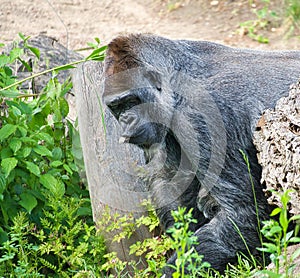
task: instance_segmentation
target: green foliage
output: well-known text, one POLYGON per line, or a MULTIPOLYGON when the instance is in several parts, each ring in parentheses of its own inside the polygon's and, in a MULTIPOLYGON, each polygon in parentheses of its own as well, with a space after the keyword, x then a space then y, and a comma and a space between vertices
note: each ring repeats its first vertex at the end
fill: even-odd
POLYGON ((290 29, 287 33, 289 34, 287 35, 294 34, 296 30, 300 31, 300 23, 299 25, 300 17, 300 4, 299 0, 286 0, 284 1, 285 9, 285 15, 287 19, 290 29))
POLYGON ((81 185, 80 178, 71 152, 72 142, 72 138, 69 131, 73 129, 72 125, 66 120, 69 108, 64 96, 69 89, 69 82, 61 84, 54 78, 52 78, 45 89, 45 93, 30 101, 25 101, 21 98, 7 99, 2 99, 2 103, 5 103, 6 108, 0 119, 3 127, 0 131, 0 153, 1 167, 0 174, 1 180, 5 179, 5 183, 1 191, 3 201, 0 202, 1 213, 0 224, 6 226, 16 215, 18 211, 25 210, 30 214, 32 219, 40 217, 42 209, 47 203, 45 196, 47 194, 45 190, 58 191, 63 195, 67 189, 69 195, 76 194, 82 194, 87 197, 88 193, 81 185))
MULTIPOLYGON (((261 266, 249 249, 247 254, 237 254, 238 258, 237 264, 233 265, 229 264, 223 275, 210 268, 209 264, 202 261, 203 257, 196 252, 194 246, 197 246, 197 238, 189 228, 190 223, 197 222, 192 217, 191 210, 187 212, 185 208, 179 208, 178 211, 172 212, 175 222, 174 226, 169 231, 170 237, 163 234, 146 239, 144 241, 133 244, 130 248, 130 254, 134 254, 139 257, 145 257, 147 263, 142 271, 137 263, 132 261, 126 263, 121 261, 115 253, 110 253, 104 256, 108 259, 101 270, 105 271, 114 270, 119 277, 161 277, 161 271, 166 266, 168 255, 175 252, 177 257, 174 265, 168 265, 174 269, 173 277, 216 277, 221 278, 244 277, 295 277, 292 273, 295 266, 294 260, 300 256, 300 249, 297 249, 289 258, 287 255, 287 246, 291 243, 299 243, 300 239, 297 235, 299 228, 289 232, 288 228, 293 221, 299 221, 300 216, 295 216, 288 219, 287 210, 289 199, 287 191, 281 198, 283 206, 274 210, 271 216, 275 216, 279 214, 279 222, 273 219, 265 222, 261 225, 258 213, 258 207, 255 194, 250 165, 247 157, 243 151, 241 151, 248 169, 257 215, 258 228, 262 231, 259 234, 262 246, 259 250, 270 255, 272 261, 276 267, 275 271, 270 270, 265 263, 261 266), (279 269, 285 272, 284 274, 279 274, 279 269), (128 267, 131 267, 132 272, 128 273, 128 267), (189 274, 185 273, 185 269, 189 269, 189 274)), ((101 223, 107 227, 107 232, 111 233, 117 231, 114 240, 118 241, 133 234, 134 226, 146 225, 152 231, 159 227, 159 222, 154 209, 146 202, 149 214, 138 219, 134 220, 132 215, 126 216, 117 215, 111 216, 108 209, 104 217, 105 221, 101 223), (124 231, 120 234, 118 231, 124 231)), ((247 247, 247 243, 243 237, 237 225, 232 221, 232 223, 247 247)))
POLYGON ((261 31, 266 29, 270 26, 272 22, 278 19, 277 15, 274 11, 270 10, 270 5, 271 1, 269 0, 261 0, 262 5, 263 5, 261 9, 252 8, 252 12, 256 15, 256 19, 246 21, 240 24, 240 29, 244 32, 252 39, 260 43, 269 43, 269 39, 262 34, 261 31))
POLYGON ((290 190, 288 190, 283 193, 281 197, 281 201, 282 207, 275 208, 271 214, 271 216, 279 215, 279 221, 272 219, 264 222, 262 230, 263 235, 270 241, 268 242, 264 242, 263 246, 260 250, 270 254, 271 260, 275 267, 275 271, 267 270, 262 271, 263 274, 267 274, 271 277, 292 277, 292 272, 294 267, 293 262, 296 258, 300 256, 300 249, 296 250, 289 258, 287 252, 287 247, 292 243, 300 243, 300 237, 297 237, 296 230, 289 231, 289 227, 292 222, 300 219, 300 215, 288 218, 288 204, 290 200, 289 194, 290 190), (282 271, 283 268, 284 274, 280 274, 280 270, 282 271))
POLYGON ((286 12, 286 14, 289 18, 290 16, 295 24, 299 24, 298 22, 300 19, 300 2, 297 0, 285 0, 286 12))
POLYGON ((73 277, 77 272, 77 277, 85 277, 79 276, 80 270, 90 274, 90 277, 98 277, 101 275, 100 266, 103 262, 103 258, 105 250, 104 242, 102 237, 97 235, 94 226, 87 223, 82 219, 82 210, 84 203, 90 201, 76 198, 65 198, 59 193, 55 193, 49 192, 48 199, 48 207, 45 211, 45 215, 41 220, 41 226, 38 227, 32 223, 29 224, 28 218, 25 212, 19 213, 13 220, 13 224, 8 235, 8 239, 0 248, 2 256, 0 259, 0 274, 6 275, 10 274, 10 277, 73 277))
MULTIPOLYGON (((80 156, 80 143, 77 131, 67 119, 69 108, 65 95, 73 88, 69 79, 61 85, 56 78, 56 74, 59 70, 68 69, 77 63, 91 59, 101 61, 104 57, 104 46, 100 51, 97 47, 88 58, 70 64, 47 70, 43 73, 53 71, 53 76, 44 89, 38 96, 22 91, 19 87, 25 80, 18 80, 10 65, 18 61, 30 72, 32 72, 30 65, 26 63, 24 57, 26 49, 32 52, 38 61, 40 54, 39 50, 30 46, 28 42, 29 37, 19 34, 23 42, 22 48, 16 42, 10 53, 0 55, 0 102, 1 106, 0 117, 0 266, 0 277, 99 277, 105 248, 103 238, 96 233, 93 223, 89 194, 81 179, 78 166, 75 162, 80 156), (76 149, 76 158, 72 151, 76 149)), ((43 74, 39 73, 31 76, 26 80, 43 74)))
POLYGON ((174 249, 177 255, 177 258, 175 262, 175 266, 169 266, 174 268, 176 270, 171 276, 175 278, 184 277, 199 277, 204 275, 204 270, 210 267, 210 264, 202 261, 203 256, 199 255, 195 249, 194 245, 197 245, 197 238, 192 231, 189 230, 189 224, 198 222, 192 218, 192 209, 187 212, 185 208, 178 208, 178 211, 173 211, 172 215, 175 221, 174 227, 170 228, 168 232, 170 233, 172 238, 171 243, 172 248, 174 249), (185 273, 185 268, 191 273, 188 274, 185 273))
MULTIPOLYGON (((207 263, 202 261, 203 256, 199 255, 193 246, 197 244, 197 239, 189 229, 189 224, 196 222, 192 217, 192 210, 187 212, 185 208, 179 208, 178 211, 173 211, 172 215, 175 221, 174 227, 169 229, 170 237, 164 234, 148 238, 141 242, 137 242, 130 247, 130 254, 134 254, 138 257, 145 257, 146 262, 146 266, 141 270, 138 263, 133 261, 127 263, 123 262, 117 257, 115 253, 110 253, 106 255, 107 261, 103 266, 103 270, 108 271, 113 270, 117 273, 118 277, 161 277, 162 273, 162 268, 166 266, 166 261, 170 252, 176 252, 177 256, 176 264, 168 266, 174 269, 173 277, 208 277, 208 268, 211 266, 207 263), (125 267, 131 267, 133 273, 127 273, 125 267), (191 272, 188 274, 184 273, 185 266, 191 272)), ((136 228, 144 224, 152 231, 159 227, 159 221, 153 208, 147 203, 148 208, 150 208, 148 216, 143 216, 135 220, 136 228)), ((111 217, 108 210, 103 219, 110 217, 109 223, 113 219, 114 224, 106 226, 106 231, 110 233, 124 227, 124 223, 128 222, 131 228, 132 216, 127 217, 118 215, 111 217)), ((122 238, 127 235, 123 233, 122 238)), ((117 236, 117 240, 121 239, 117 236)))
POLYGON ((259 1, 249 1, 249 7, 251 7, 251 10, 255 16, 255 18, 241 23, 240 25, 239 32, 246 34, 252 39, 261 43, 269 43, 269 40, 267 36, 268 32, 274 27, 283 26, 286 30, 285 34, 285 38, 295 34, 295 31, 299 31, 300 25, 299 26, 300 14, 300 4, 299 0, 284 0, 279 3, 275 6, 274 1, 268 0, 261 0, 259 1), (271 9, 271 6, 277 10, 277 12, 271 9))

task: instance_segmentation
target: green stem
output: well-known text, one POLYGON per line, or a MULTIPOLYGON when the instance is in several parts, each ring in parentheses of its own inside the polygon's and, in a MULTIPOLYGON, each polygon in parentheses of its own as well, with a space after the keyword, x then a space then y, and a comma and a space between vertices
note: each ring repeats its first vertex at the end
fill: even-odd
POLYGON ((59 66, 43 71, 32 75, 28 77, 14 83, 1 89, 0 88, 0 92, 3 91, 7 90, 13 87, 21 84, 24 83, 24 82, 37 77, 48 73, 56 70, 60 70, 65 68, 69 66, 73 66, 83 62, 87 61, 87 59, 83 59, 78 61, 77 61, 67 64, 59 66))

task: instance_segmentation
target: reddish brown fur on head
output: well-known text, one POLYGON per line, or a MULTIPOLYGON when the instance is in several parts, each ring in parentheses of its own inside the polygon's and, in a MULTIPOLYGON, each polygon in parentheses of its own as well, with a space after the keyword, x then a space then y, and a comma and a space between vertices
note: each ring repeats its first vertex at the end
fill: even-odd
POLYGON ((109 43, 108 47, 107 54, 105 61, 105 75, 108 76, 128 69, 138 67, 138 60, 134 51, 133 43, 134 37, 132 36, 119 36, 109 43))

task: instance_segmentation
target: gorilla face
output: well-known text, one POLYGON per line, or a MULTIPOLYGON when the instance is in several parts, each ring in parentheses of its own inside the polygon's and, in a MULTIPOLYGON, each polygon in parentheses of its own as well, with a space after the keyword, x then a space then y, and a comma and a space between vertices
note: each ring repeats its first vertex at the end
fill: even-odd
POLYGON ((112 113, 118 121, 122 129, 120 143, 130 143, 135 144, 145 149, 149 149, 151 145, 161 143, 166 133, 166 127, 161 122, 158 109, 157 104, 154 100, 152 88, 143 88, 145 89, 130 90, 112 97, 104 97, 104 101, 112 113), (150 97, 152 101, 148 101, 150 97))

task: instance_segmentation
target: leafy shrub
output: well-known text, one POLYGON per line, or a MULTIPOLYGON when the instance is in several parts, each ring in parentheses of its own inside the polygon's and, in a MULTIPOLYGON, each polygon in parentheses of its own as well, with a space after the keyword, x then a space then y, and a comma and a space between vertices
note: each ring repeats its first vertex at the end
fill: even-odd
MULTIPOLYGON (((78 167, 74 160, 73 145, 78 143, 78 134, 67 118, 69 107, 65 97, 72 87, 70 80, 66 80, 63 84, 59 84, 54 71, 52 77, 42 92, 38 95, 24 91, 19 87, 21 83, 13 71, 12 65, 18 61, 29 71, 33 71, 24 58, 25 49, 32 51, 38 60, 40 55, 39 50, 32 47, 28 44, 28 37, 20 36, 23 41, 23 48, 15 43, 10 53, 0 55, 0 102, 1 106, 0 117, 0 260, 0 275, 7 277, 38 277, 42 276, 61 277, 98 277, 100 273, 99 263, 103 262, 103 256, 105 248, 103 238, 97 235, 93 223, 89 194, 78 173, 78 167)), ((104 47, 95 49, 87 59, 102 59, 104 47)), ((56 68, 56 70, 71 68, 72 64, 56 68)))
POLYGON ((299 226, 294 230, 290 230, 290 227, 293 221, 296 221, 300 219, 300 215, 294 216, 288 219, 288 204, 290 200, 289 194, 290 190, 287 190, 282 194, 281 199, 282 207, 275 208, 271 214, 271 216, 279 215, 279 221, 272 219, 265 221, 262 230, 262 232, 269 242, 264 242, 263 246, 260 250, 270 254, 270 258, 275 268, 274 270, 265 270, 260 273, 267 274, 272 277, 282 276, 284 275, 280 275, 280 269, 284 274, 286 278, 293 274, 293 270, 296 265, 293 264, 296 258, 300 256, 300 249, 296 250, 292 255, 288 256, 287 247, 292 243, 300 243, 300 237, 297 237, 299 226))

